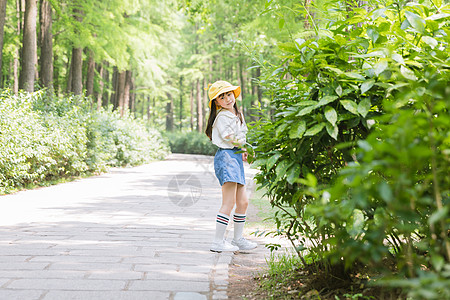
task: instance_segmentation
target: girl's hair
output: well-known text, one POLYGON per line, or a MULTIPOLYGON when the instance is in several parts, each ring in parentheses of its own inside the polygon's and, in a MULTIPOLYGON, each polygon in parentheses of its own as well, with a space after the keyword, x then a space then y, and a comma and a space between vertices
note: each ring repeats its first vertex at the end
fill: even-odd
MULTIPOLYGON (((213 101, 212 99, 210 113, 208 120, 207 125, 205 132, 209 139, 212 140, 212 129, 214 121, 217 115, 217 111, 216 100, 215 98, 213 101)), ((243 120, 241 112, 240 112, 236 103, 235 101, 234 107, 238 117, 239 117, 241 124, 243 123, 243 120)))

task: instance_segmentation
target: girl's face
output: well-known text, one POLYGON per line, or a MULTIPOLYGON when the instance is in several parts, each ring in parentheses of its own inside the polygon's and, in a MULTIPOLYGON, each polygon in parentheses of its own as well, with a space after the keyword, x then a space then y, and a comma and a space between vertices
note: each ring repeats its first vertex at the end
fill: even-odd
POLYGON ((229 91, 219 95, 216 99, 217 99, 217 103, 223 108, 231 111, 234 112, 234 105, 236 100, 235 99, 234 93, 233 91, 229 91))

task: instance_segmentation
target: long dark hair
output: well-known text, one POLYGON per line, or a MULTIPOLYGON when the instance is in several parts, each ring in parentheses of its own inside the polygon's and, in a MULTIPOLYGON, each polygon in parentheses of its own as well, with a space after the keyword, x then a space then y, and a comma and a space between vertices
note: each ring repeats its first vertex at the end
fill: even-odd
MULTIPOLYGON (((217 115, 217 112, 216 99, 213 99, 211 102, 211 107, 209 116, 206 129, 205 132, 209 139, 212 140, 212 132, 213 124, 217 115)), ((241 125, 243 122, 243 118, 241 113, 238 108, 237 103, 236 101, 234 105, 234 106, 236 113, 239 118, 241 122, 241 125)))

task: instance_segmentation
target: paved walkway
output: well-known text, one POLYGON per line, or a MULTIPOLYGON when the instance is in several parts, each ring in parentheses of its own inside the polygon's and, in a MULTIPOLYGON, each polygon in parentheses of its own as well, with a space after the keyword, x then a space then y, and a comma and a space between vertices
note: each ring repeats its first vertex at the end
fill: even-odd
POLYGON ((221 191, 213 171, 212 158, 192 155, 171 155, 167 160, 133 168, 115 169, 106 174, 77 181, 0 197, 0 300, 93 299, 227 299, 228 267, 232 259, 232 254, 216 254, 209 251, 209 246, 214 234, 215 226, 214 220, 221 200, 221 191))

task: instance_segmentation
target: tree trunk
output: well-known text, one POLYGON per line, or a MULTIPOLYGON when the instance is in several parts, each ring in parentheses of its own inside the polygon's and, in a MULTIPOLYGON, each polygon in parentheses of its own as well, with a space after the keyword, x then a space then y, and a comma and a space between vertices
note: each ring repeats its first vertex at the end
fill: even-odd
POLYGON ((118 104, 118 107, 121 118, 122 117, 124 113, 124 101, 125 89, 126 75, 126 71, 123 71, 118 74, 117 83, 116 100, 118 104))
POLYGON ((173 131, 174 120, 173 115, 173 98, 171 94, 170 93, 166 93, 167 96, 169 100, 167 103, 166 108, 166 131, 173 131))
POLYGON ((87 70, 86 83, 86 96, 93 96, 94 90, 94 83, 95 71, 95 67, 94 54, 92 50, 89 50, 89 54, 87 70))
POLYGON ((97 111, 99 111, 101 109, 102 105, 102 98, 104 82, 103 79, 103 64, 99 64, 98 67, 98 73, 100 78, 98 86, 98 92, 96 93, 97 105, 97 111))
POLYGON ((179 81, 180 98, 179 107, 179 128, 181 132, 182 127, 183 109, 183 76, 180 76, 179 81))
MULTIPOLYGON (((71 91, 76 95, 82 95, 83 83, 82 73, 83 65, 83 48, 74 45, 72 51, 72 62, 71 66, 72 70, 71 72, 72 78, 72 87, 71 91)), ((77 8, 73 9, 74 17, 77 22, 82 22, 82 16, 83 12, 77 8)))
POLYGON ((52 8, 50 2, 46 0, 40 0, 40 26, 39 43, 41 51, 40 56, 40 81, 41 85, 48 88, 52 88, 53 84, 53 48, 52 21, 52 8))
POLYGON ((71 66, 72 70, 72 91, 74 95, 81 95, 82 93, 83 86, 82 81, 82 55, 83 49, 81 48, 73 48, 72 51, 72 62, 71 66))
POLYGON ((308 30, 312 28, 312 27, 309 14, 310 13, 310 9, 312 0, 304 0, 304 6, 306 11, 304 19, 304 29, 308 30))
MULTIPOLYGON (((260 86, 258 85, 256 85, 257 95, 258 103, 261 104, 262 102, 262 90, 260 86)), ((256 69, 256 79, 260 79, 259 78, 261 75, 261 69, 262 68, 258 67, 256 69)))
POLYGON ((133 77, 134 76, 131 76, 130 89, 130 103, 129 108, 130 110, 136 118, 136 104, 135 81, 133 77))
POLYGON ((3 87, 3 82, 2 63, 3 50, 4 34, 4 29, 6 14, 6 4, 7 0, 0 0, 0 87, 3 87))
POLYGON ((245 106, 244 105, 244 96, 246 92, 245 88, 245 84, 243 68, 243 63, 241 59, 239 57, 239 78, 241 89, 241 100, 242 98, 241 105, 243 114, 246 115, 247 113, 248 112, 244 111, 245 106))
POLYGON ((124 91, 123 110, 122 108, 123 114, 128 111, 129 111, 130 105, 130 93, 132 78, 132 73, 130 70, 126 70, 128 71, 125 71, 125 80, 124 91))
POLYGON ((113 106, 113 110, 116 110, 118 106, 118 100, 117 102, 118 97, 117 93, 118 87, 118 75, 119 73, 117 67, 113 67, 112 82, 112 92, 110 96, 110 102, 113 106))
POLYGON ((206 76, 205 76, 203 80, 203 86, 204 88, 201 88, 202 93, 203 97, 202 109, 203 121, 203 128, 207 128, 206 127, 207 118, 206 118, 208 106, 208 90, 206 89, 204 89, 208 86, 206 76))
POLYGON ((110 78, 111 77, 110 74, 109 69, 108 71, 109 63, 105 61, 104 62, 102 65, 103 71, 103 80, 101 86, 103 91, 102 100, 102 106, 107 107, 110 103, 108 102, 110 97, 109 97, 111 93, 110 89, 111 85, 110 78), (105 87, 106 85, 106 89, 105 87))
POLYGON ((22 68, 20 73, 19 82, 19 88, 29 92, 34 92, 35 67, 36 47, 36 28, 37 6, 36 0, 26 0, 23 37, 22 60, 22 68))
POLYGON ((72 80, 73 66, 73 62, 72 58, 70 54, 68 54, 68 58, 70 55, 70 58, 67 64, 68 64, 67 70, 68 68, 67 81, 67 92, 71 92, 72 90, 72 80))
POLYGON ((190 99, 190 123, 191 131, 195 130, 194 129, 194 112, 195 108, 194 103, 194 93, 193 88, 191 88, 190 99))
POLYGON ((200 89, 200 81, 198 78, 196 84, 197 103, 197 128, 198 132, 202 132, 203 128, 203 120, 202 101, 202 97, 200 89))

